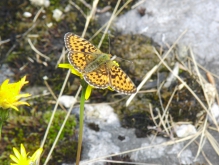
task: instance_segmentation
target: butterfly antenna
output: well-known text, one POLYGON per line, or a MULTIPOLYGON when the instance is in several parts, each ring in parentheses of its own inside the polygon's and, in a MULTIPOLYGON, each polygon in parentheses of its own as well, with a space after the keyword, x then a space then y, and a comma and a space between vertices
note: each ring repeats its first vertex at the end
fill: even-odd
POLYGON ((117 58, 121 60, 123 60, 129 62, 133 64, 133 61, 127 60, 123 58, 117 57, 116 55, 112 55, 114 56, 110 59, 113 60, 117 58))
MULTIPOLYGON (((133 61, 127 60, 116 56, 116 55, 112 55, 114 56, 110 59, 113 60, 117 58, 119 58, 119 59, 127 61, 133 64, 133 61)), ((110 53, 110 42, 111 44, 110 40, 110 36, 108 32, 107 35, 108 33, 109 46, 109 55, 110 53)))

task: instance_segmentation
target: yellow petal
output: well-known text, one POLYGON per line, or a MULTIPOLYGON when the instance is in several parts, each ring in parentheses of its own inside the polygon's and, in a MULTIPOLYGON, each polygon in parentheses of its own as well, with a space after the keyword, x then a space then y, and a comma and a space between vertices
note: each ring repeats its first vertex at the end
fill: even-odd
POLYGON ((24 105, 30 106, 29 105, 27 102, 19 101, 17 103, 16 101, 13 105, 15 106, 24 105))
POLYGON ((36 161, 40 156, 43 150, 44 149, 40 148, 36 151, 35 152, 31 157, 30 159, 33 161, 36 161))
POLYGON ((86 89, 85 96, 86 101, 90 96, 93 88, 93 86, 92 88, 89 84, 86 89))
MULTIPOLYGON (((74 75, 81 77, 79 78, 83 79, 83 74, 78 71, 70 64, 59 64, 58 67, 62 68, 66 68, 70 69, 72 74, 76 74, 74 75)), ((89 84, 88 86, 85 93, 85 98, 86 100, 90 97, 92 89, 92 88, 89 84)))
POLYGON ((68 64, 59 64, 58 67, 62 68, 66 68, 71 69, 72 67, 72 65, 68 64))
POLYGON ((8 108, 10 107, 11 108, 17 111, 19 111, 17 107, 12 105, 11 104, 8 108))
POLYGON ((16 100, 17 99, 28 97, 31 96, 31 95, 27 93, 25 94, 20 94, 16 96, 16 100))
POLYGON ((77 76, 82 77, 82 74, 76 70, 75 69, 71 69, 71 73, 76 75, 77 76))
POLYGON ((8 84, 9 82, 9 80, 8 79, 3 82, 0 88, 0 107, 2 107, 4 109, 12 108, 16 110, 18 110, 17 106, 20 105, 29 105, 28 103, 24 102, 19 102, 19 99, 30 96, 30 94, 19 94, 21 89, 24 84, 28 83, 28 81, 26 81, 26 76, 25 76, 18 82, 8 84))
POLYGON ((1 88, 5 88, 3 87, 7 86, 8 82, 9 84, 9 79, 7 79, 2 83, 1 88))
POLYGON ((19 158, 20 160, 21 156, 18 150, 14 147, 13 148, 14 153, 18 160, 19 158))
POLYGON ((19 151, 15 148, 13 148, 13 149, 15 156, 14 155, 10 155, 10 158, 16 163, 11 163, 11 165, 27 165, 34 164, 37 158, 39 158, 40 155, 42 151, 42 148, 38 149, 33 155, 32 157, 28 157, 28 153, 26 151, 26 149, 25 149, 23 144, 21 144, 20 149, 20 154, 19 151))
POLYGON ((21 84, 26 84, 30 81, 24 81, 26 80, 26 76, 25 76, 21 79, 20 83, 21 81, 21 84))
POLYGON ((21 156, 26 158, 27 156, 26 151, 22 143, 21 146, 21 156))
POLYGON ((19 161, 14 155, 10 155, 10 157, 14 162, 18 163, 19 161))
POLYGON ((71 64, 59 64, 58 67, 62 68, 66 68, 71 70, 71 73, 76 75, 77 76, 81 77, 82 79, 82 74, 75 69, 71 64))

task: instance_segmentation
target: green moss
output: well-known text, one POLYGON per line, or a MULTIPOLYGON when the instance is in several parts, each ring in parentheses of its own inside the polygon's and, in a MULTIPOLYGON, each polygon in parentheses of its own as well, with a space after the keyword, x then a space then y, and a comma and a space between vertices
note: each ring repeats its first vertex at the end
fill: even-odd
MULTIPOLYGON (((33 154, 40 145, 42 139, 46 130, 50 116, 51 116, 51 112, 47 112, 43 113, 39 112, 32 115, 31 116, 27 114, 27 111, 25 111, 20 108, 20 111, 15 113, 15 112, 10 113, 10 117, 7 121, 7 123, 3 126, 2 139, 0 143, 0 152, 2 153, 0 156, 0 160, 2 160, 1 164, 9 164, 10 160, 9 155, 13 153, 12 147, 20 148, 20 144, 23 143, 27 151, 33 154)), ((65 118, 66 112, 62 111, 57 111, 55 116, 54 121, 51 126, 47 139, 48 139, 44 147, 44 153, 42 160, 45 160, 46 154, 54 141, 55 137, 56 137, 61 125, 65 118)), ((59 143, 57 144, 57 148, 61 147, 63 143, 69 145, 73 143, 70 139, 74 134, 75 127, 76 125, 76 121, 75 116, 71 115, 68 120, 59 139, 59 143)), ((54 155, 54 157, 59 157, 60 152, 56 152, 57 155, 54 155)), ((72 153, 76 153, 76 147, 73 151, 69 151, 72 153)))
MULTIPOLYGON (((53 142, 55 139, 65 117, 66 113, 65 111, 57 111, 55 115, 54 119, 49 132, 48 137, 49 141, 53 142)), ((68 137, 73 136, 74 132, 74 129, 76 125, 76 121, 74 116, 70 115, 72 116, 69 116, 68 121, 67 121, 65 126, 59 138, 59 140, 64 140, 64 137, 68 137)), ((43 114, 43 119, 48 126, 48 124, 51 116, 51 112, 45 112, 44 116, 43 114)))

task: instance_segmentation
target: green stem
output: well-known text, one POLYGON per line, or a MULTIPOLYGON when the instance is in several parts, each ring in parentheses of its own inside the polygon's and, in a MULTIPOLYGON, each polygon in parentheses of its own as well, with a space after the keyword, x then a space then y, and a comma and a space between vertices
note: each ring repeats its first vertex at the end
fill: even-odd
POLYGON ((81 82, 82 88, 80 103, 80 111, 79 126, 79 136, 78 145, 77 156, 76 161, 76 165, 79 165, 81 150, 82 143, 83 131, 84 111, 85 95, 87 84, 83 81, 81 82))
POLYGON ((8 119, 9 115, 9 110, 8 109, 4 109, 0 108, 0 141, 1 139, 1 135, 3 123, 8 119))
POLYGON ((3 122, 0 122, 0 141, 1 139, 1 134, 2 130, 3 122))

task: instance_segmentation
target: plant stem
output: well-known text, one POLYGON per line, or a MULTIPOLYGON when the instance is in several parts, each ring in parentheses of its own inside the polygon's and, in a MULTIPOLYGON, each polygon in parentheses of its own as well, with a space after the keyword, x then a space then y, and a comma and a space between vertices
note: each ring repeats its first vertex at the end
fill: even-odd
POLYGON ((84 108, 85 98, 85 94, 87 85, 82 79, 81 86, 82 84, 82 89, 80 103, 80 111, 79 126, 79 134, 78 147, 77 152, 76 165, 79 165, 80 160, 81 148, 82 144, 83 132, 83 126, 84 122, 83 124, 84 116, 84 108))
POLYGON ((1 135, 3 123, 8 119, 9 115, 9 110, 1 108, 0 109, 0 141, 1 139, 1 135))

